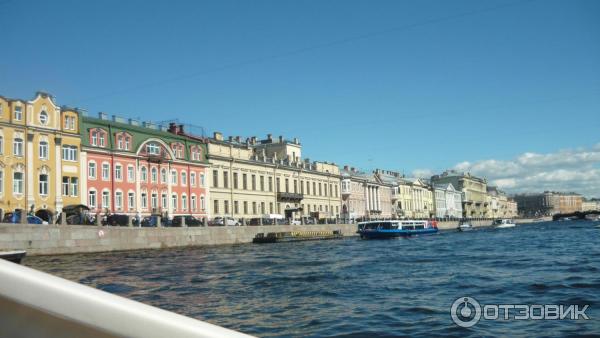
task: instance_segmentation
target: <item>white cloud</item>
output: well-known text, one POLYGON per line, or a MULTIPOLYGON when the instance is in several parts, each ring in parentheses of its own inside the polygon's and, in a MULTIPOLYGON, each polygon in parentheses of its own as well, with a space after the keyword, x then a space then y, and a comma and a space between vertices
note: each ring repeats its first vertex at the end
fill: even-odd
MULTIPOLYGON (((453 169, 460 171, 468 171, 475 175, 487 178, 491 185, 496 185, 510 193, 531 192, 538 192, 547 190, 564 191, 574 191, 590 197, 600 197, 600 143, 589 148, 585 148, 561 150, 554 153, 542 153, 527 152, 518 156, 513 160, 501 160, 489 159, 472 162, 465 161, 456 164, 453 169)), ((420 172, 427 173, 428 169, 419 169, 420 172)))

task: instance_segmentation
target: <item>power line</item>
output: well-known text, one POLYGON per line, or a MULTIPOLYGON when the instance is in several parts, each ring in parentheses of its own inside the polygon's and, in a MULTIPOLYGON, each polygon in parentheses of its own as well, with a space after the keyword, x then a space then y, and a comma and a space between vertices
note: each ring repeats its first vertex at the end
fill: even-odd
POLYGON ((128 92, 162 85, 168 83, 179 81, 226 70, 264 62, 270 60, 280 59, 321 49, 328 48, 391 33, 407 30, 423 26, 440 23, 457 19, 494 11, 516 6, 531 2, 538 0, 521 0, 513 2, 485 8, 436 18, 426 20, 415 23, 380 30, 314 45, 300 48, 272 55, 250 59, 221 66, 214 68, 196 72, 190 72, 173 77, 145 83, 127 88, 116 90, 92 97, 81 100, 83 102, 90 101, 121 94, 128 92))

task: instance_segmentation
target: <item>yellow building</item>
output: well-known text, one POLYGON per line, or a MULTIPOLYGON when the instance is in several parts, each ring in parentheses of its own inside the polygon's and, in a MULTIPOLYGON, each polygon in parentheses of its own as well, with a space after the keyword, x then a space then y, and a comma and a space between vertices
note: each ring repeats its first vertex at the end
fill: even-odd
POLYGON ((46 93, 38 92, 33 100, 10 99, 0 96, 0 209, 5 212, 21 209, 34 210, 39 217, 49 220, 43 211, 60 212, 65 205, 81 203, 80 184, 80 158, 79 115, 76 110, 57 106, 52 96, 46 93))

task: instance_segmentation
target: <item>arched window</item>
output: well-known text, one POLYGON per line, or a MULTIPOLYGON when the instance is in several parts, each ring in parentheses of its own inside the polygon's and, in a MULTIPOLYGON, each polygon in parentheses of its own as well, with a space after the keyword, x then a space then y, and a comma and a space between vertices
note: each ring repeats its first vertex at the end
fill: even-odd
POLYGON ((184 171, 182 171, 181 174, 181 185, 185 186, 186 184, 187 186, 187 173, 184 171))
POLYGON ((152 183, 157 183, 158 181, 158 169, 156 167, 152 167, 151 172, 151 179, 152 183))
POLYGON ((176 185, 177 185, 177 172, 176 170, 172 170, 171 173, 171 184, 176 185))
POLYGON ((13 155, 16 156, 23 156, 23 139, 21 138, 15 138, 13 142, 13 155))
POLYGON ((161 171, 161 182, 162 184, 166 184, 167 182, 167 170, 164 168, 162 168, 161 171))
POLYGON ((144 166, 142 166, 140 170, 141 172, 140 177, 142 182, 146 182, 147 180, 147 168, 144 166))

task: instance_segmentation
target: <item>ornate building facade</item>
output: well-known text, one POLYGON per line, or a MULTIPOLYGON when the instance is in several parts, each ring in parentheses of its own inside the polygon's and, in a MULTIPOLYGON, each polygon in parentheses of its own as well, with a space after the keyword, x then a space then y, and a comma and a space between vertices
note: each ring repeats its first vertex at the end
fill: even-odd
POLYGON ((11 99, 0 96, 0 209, 10 211, 17 209, 32 210, 44 220, 49 221, 50 215, 61 211, 64 205, 81 203, 79 115, 77 110, 57 105, 53 96, 39 91, 32 100, 11 99))
POLYGON ((132 215, 139 212, 143 215, 158 214, 169 217, 177 215, 192 215, 198 217, 209 217, 207 174, 207 146, 205 140, 186 135, 182 126, 171 124, 168 129, 149 123, 141 123, 133 119, 126 120, 113 116, 111 120, 105 113, 100 113, 98 118, 85 116, 81 118, 82 142, 82 161, 86 176, 86 185, 82 187, 86 197, 85 202, 93 212, 104 212, 128 214, 132 215))

